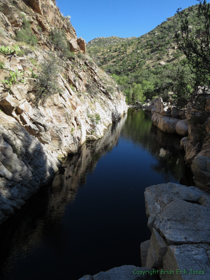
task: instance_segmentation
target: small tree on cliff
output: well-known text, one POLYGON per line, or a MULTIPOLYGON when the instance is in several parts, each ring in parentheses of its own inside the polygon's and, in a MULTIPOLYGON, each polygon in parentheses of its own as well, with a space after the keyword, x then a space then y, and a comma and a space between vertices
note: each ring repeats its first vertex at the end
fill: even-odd
POLYGON ((41 65, 41 70, 37 78, 36 103, 37 102, 38 103, 40 99, 43 103, 47 97, 53 94, 62 92, 62 88, 60 86, 58 82, 59 66, 59 62, 57 58, 52 55, 47 56, 44 61, 41 65))
POLYGON ((55 49, 58 53, 59 57, 63 58, 66 57, 68 58, 71 57, 71 53, 68 46, 68 42, 67 42, 65 34, 63 30, 60 30, 56 28, 54 28, 51 32, 50 37, 55 47, 55 49))

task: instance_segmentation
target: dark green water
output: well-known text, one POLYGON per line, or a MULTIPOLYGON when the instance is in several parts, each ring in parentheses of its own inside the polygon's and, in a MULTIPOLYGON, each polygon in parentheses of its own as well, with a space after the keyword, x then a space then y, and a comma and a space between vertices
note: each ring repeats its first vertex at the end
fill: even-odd
POLYGON ((152 126, 150 119, 143 111, 129 110, 128 115, 118 123, 109 128, 105 136, 97 142, 86 143, 77 154, 69 157, 50 185, 41 189, 37 194, 28 201, 24 207, 0 227, 0 280, 46 280, 50 279, 75 280, 86 274, 95 274, 102 270, 107 270, 113 267, 127 264, 140 265, 140 243, 150 238, 150 233, 146 226, 147 220, 145 212, 144 193, 145 188, 151 185, 167 182, 180 182, 188 185, 192 184, 191 175, 184 164, 183 154, 179 147, 180 137, 162 133, 152 126))

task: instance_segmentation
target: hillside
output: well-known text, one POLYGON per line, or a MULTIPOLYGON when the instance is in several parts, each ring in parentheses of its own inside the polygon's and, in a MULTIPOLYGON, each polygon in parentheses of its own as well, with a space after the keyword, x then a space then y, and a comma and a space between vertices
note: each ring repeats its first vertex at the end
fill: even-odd
POLYGON ((110 37, 102 37, 96 38, 88 42, 88 45, 91 49, 91 45, 93 48, 93 53, 95 47, 99 48, 100 47, 109 47, 115 45, 126 43, 135 38, 137 37, 123 38, 121 38, 116 36, 112 36, 110 37))
MULTIPOLYGON (((185 56, 178 50, 175 38, 175 34, 180 28, 180 19, 176 13, 173 17, 168 18, 154 29, 148 33, 137 38, 134 37, 125 39, 114 37, 95 39, 87 43, 87 51, 100 67, 101 67, 108 73, 114 76, 118 84, 121 85, 123 90, 127 97, 127 101, 131 103, 139 99, 144 100, 144 96, 151 98, 155 95, 161 96, 167 99, 168 91, 173 91, 174 79, 176 76, 177 68, 184 68, 186 75, 186 80, 188 75, 189 70, 186 64, 185 56), (141 94, 137 94, 137 92, 141 92, 141 94)), ((195 15, 197 11, 198 5, 187 8, 180 13, 185 12, 189 13, 189 25, 191 32, 195 31, 195 26, 199 26, 195 15)))

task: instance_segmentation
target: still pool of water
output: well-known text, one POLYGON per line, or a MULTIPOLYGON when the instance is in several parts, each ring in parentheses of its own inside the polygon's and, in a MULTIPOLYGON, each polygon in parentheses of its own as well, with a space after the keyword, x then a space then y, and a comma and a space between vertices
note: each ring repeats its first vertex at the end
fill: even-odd
POLYGON ((0 280, 55 280, 59 279, 66 280, 76 280, 86 274, 95 274, 100 271, 127 264, 140 265, 140 243, 150 238, 150 233, 147 227, 147 219, 145 211, 144 192, 145 188, 151 185, 167 182, 175 182, 189 185, 193 184, 189 170, 184 166, 184 154, 179 148, 180 137, 162 133, 153 126, 149 117, 142 111, 136 111, 130 109, 125 117, 119 122, 108 129, 104 137, 96 142, 91 142, 84 144, 78 153, 68 158, 50 185, 43 188, 26 203, 22 209, 0 226, 0 280))

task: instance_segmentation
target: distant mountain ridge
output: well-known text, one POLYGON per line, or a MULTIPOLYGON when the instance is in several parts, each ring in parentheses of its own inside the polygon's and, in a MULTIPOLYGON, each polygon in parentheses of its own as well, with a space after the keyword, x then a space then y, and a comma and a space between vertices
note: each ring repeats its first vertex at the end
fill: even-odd
MULTIPOLYGON (((181 22, 177 13, 173 16, 168 18, 155 28, 149 32, 139 37, 121 38, 114 36, 105 38, 103 37, 97 38, 91 41, 87 45, 87 51, 91 57, 95 60, 97 64, 101 67, 108 73, 114 75, 118 84, 122 86, 127 98, 127 102, 131 99, 135 100, 131 96, 135 90, 133 84, 140 84, 142 85, 145 80, 148 83, 145 89, 143 85, 142 93, 148 97, 151 97, 151 92, 155 92, 159 95, 164 92, 164 84, 169 79, 173 80, 174 78, 168 76, 168 72, 172 72, 179 65, 186 66, 185 56, 178 50, 175 38, 175 33, 179 31, 181 22), (148 84, 150 89, 148 95, 148 84)), ((200 24, 197 20, 196 15, 198 5, 194 5, 182 11, 181 13, 186 12, 189 14, 189 24, 192 33, 195 29, 194 27, 200 24)))
POLYGON ((123 42, 125 42, 132 39, 136 38, 135 36, 127 38, 123 38, 116 36, 113 36, 109 37, 99 37, 92 40, 87 43, 89 47, 90 46, 99 45, 104 46, 108 46, 117 44, 123 42))

